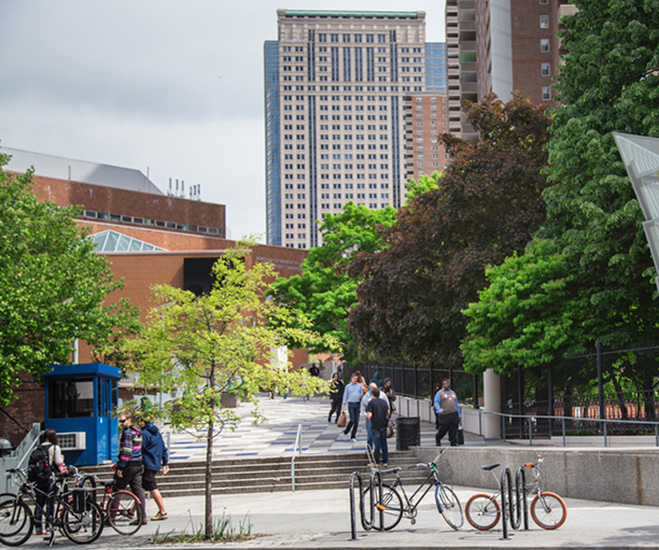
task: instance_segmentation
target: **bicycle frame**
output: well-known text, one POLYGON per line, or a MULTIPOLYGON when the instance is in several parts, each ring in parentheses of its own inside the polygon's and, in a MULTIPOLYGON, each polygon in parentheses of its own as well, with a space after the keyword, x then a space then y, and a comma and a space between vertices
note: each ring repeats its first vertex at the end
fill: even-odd
POLYGON ((414 519, 417 513, 417 508, 429 491, 438 485, 442 484, 438 477, 436 466, 432 463, 428 464, 417 464, 416 467, 425 467, 431 469, 424 481, 420 483, 411 496, 408 497, 398 471, 396 473, 396 480, 392 486, 393 490, 400 488, 402 495, 405 500, 405 505, 403 512, 407 519, 414 519), (425 486, 425 490, 415 502, 417 496, 425 486))

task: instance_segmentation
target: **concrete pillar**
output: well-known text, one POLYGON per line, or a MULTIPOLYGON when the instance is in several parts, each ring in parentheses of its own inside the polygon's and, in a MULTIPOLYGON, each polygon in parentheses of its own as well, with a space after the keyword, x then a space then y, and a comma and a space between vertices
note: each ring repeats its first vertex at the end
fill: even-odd
MULTIPOLYGON (((492 369, 488 369, 483 375, 484 410, 488 412, 500 412, 501 408, 501 400, 500 377, 492 369)), ((501 417, 496 415, 489 415, 485 414, 482 419, 483 425, 483 434, 485 439, 501 439, 501 417)))

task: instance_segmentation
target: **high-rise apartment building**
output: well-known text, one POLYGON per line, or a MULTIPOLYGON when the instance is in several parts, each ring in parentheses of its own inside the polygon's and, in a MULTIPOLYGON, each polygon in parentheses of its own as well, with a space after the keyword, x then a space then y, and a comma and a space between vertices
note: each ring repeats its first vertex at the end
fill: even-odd
POLYGON ((496 93, 503 101, 507 101, 514 90, 519 90, 535 104, 553 105, 555 92, 551 87, 552 79, 556 74, 559 62, 560 44, 557 34, 562 16, 574 12, 574 7, 566 0, 455 0, 447 0, 446 9, 447 56, 450 120, 450 130, 468 140, 476 140, 478 136, 466 121, 460 105, 461 101, 465 99, 477 102, 490 92, 496 93))
POLYGON ((321 244, 317 223, 326 213, 339 214, 349 200, 375 210, 390 205, 397 208, 402 204, 405 191, 405 125, 403 103, 405 95, 430 89, 440 92, 446 88, 445 68, 442 44, 425 44, 425 12, 374 12, 290 10, 282 9, 278 11, 278 40, 265 42, 266 179, 267 243, 294 248, 307 248, 321 244))
POLYGON ((410 179, 418 181, 420 175, 431 175, 435 172, 442 172, 448 160, 445 150, 439 139, 440 135, 449 131, 448 126, 448 97, 444 94, 433 92, 419 92, 411 95, 405 96, 403 105, 405 117, 406 139, 406 181, 410 179))

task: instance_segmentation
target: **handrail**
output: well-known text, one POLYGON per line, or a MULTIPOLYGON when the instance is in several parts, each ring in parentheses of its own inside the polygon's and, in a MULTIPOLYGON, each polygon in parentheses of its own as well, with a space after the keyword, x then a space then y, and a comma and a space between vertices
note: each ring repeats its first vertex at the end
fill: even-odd
POLYGON ((296 452, 297 450, 301 456, 302 449, 301 446, 301 440, 302 424, 298 425, 297 433, 293 450, 291 461, 291 474, 292 488, 292 492, 295 492, 295 460, 296 452))
POLYGON ((479 429, 481 425, 481 415, 492 415, 501 417, 502 421, 502 439, 506 441, 505 432, 505 418, 519 418, 527 419, 529 426, 529 445, 533 444, 532 422, 538 419, 546 419, 550 420, 561 421, 562 427, 563 448, 567 446, 566 441, 566 434, 565 421, 569 420, 601 423, 603 428, 604 446, 608 447, 608 439, 607 424, 624 424, 645 425, 654 426, 655 434, 655 446, 659 447, 659 421, 639 420, 608 419, 565 416, 532 414, 530 415, 522 414, 505 413, 493 411, 485 411, 479 409, 479 429))

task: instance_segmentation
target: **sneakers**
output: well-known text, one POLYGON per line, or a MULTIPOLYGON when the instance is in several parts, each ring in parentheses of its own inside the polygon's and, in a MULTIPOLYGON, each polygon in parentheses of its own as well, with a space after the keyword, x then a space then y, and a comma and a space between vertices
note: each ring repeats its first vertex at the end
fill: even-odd
POLYGON ((164 514, 159 511, 158 512, 155 516, 150 519, 153 521, 167 520, 168 516, 166 512, 164 514))

